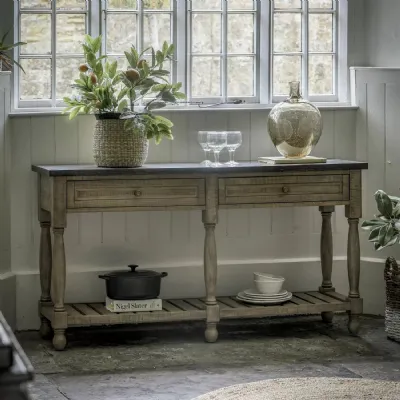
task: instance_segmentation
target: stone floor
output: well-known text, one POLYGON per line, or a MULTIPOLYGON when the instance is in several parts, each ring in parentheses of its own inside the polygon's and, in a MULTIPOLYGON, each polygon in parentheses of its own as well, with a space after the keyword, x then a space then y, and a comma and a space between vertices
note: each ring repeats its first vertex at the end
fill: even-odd
POLYGON ((203 324, 186 324, 159 326, 140 326, 135 329, 121 329, 76 330, 69 333, 69 349, 63 352, 54 352, 49 342, 40 340, 35 332, 19 333, 18 338, 34 366, 37 379, 29 386, 32 400, 187 400, 215 389, 235 384, 275 378, 319 376, 400 380, 400 344, 387 340, 384 330, 384 319, 363 316, 360 337, 352 337, 347 333, 345 316, 336 316, 333 326, 326 325, 317 317, 306 317, 251 321, 224 321, 220 326, 220 337, 218 343, 212 344, 203 343, 203 324))

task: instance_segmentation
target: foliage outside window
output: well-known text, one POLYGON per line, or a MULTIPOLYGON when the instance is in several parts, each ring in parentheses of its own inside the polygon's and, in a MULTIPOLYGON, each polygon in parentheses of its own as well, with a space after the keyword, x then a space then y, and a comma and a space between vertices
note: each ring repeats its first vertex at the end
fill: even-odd
MULTIPOLYGON (((14 40, 29 43, 16 51, 16 59, 23 67, 27 74, 18 73, 16 107, 61 107, 63 97, 72 95, 73 74, 84 59, 81 47, 85 33, 103 37, 101 52, 118 61, 119 68, 123 70, 127 66, 123 51, 133 45, 139 52, 150 46, 160 48, 165 41, 175 44, 176 51, 172 62, 165 66, 171 73, 172 82, 183 81, 183 89, 188 95, 188 100, 210 102, 241 99, 251 103, 278 101, 288 93, 288 81, 301 80, 303 96, 318 101, 337 101, 339 64, 338 37, 345 27, 339 27, 339 5, 344 1, 332 0, 108 0, 18 0, 15 7, 19 37, 14 40)), ((145 58, 149 60, 151 55, 145 53, 145 58)))

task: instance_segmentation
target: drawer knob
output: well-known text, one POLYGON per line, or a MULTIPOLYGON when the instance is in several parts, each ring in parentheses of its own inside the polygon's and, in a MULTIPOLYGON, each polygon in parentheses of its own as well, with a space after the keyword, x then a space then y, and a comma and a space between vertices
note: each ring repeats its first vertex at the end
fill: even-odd
POLYGON ((289 193, 289 188, 285 186, 282 187, 282 192, 285 193, 289 193))
POLYGON ((134 193, 135 196, 138 197, 142 196, 142 191, 138 190, 135 190, 134 193))

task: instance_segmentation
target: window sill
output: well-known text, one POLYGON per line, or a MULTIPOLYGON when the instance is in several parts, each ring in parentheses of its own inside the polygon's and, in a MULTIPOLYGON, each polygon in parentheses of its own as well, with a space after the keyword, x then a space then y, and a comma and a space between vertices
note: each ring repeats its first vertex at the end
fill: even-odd
MULTIPOLYGON (((235 105, 228 104, 222 105, 208 107, 190 106, 180 106, 168 107, 158 110, 157 113, 194 112, 204 112, 227 111, 248 111, 271 110, 275 104, 247 104, 235 105)), ((47 116, 66 116, 62 112, 62 108, 24 109, 20 108, 12 111, 9 115, 11 117, 32 117, 36 116, 40 117, 47 116)), ((359 107, 346 103, 313 103, 321 110, 331 111, 344 110, 357 110, 359 107)))

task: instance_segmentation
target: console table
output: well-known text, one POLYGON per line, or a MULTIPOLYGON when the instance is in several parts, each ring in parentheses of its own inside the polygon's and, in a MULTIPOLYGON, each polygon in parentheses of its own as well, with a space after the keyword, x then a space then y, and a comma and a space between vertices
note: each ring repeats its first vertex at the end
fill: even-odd
POLYGON ((242 163, 233 167, 224 166, 217 168, 204 167, 198 164, 148 164, 140 168, 121 168, 117 169, 101 168, 91 165, 33 165, 32 170, 38 173, 39 190, 38 215, 41 228, 40 253, 40 269, 41 297, 39 303, 39 312, 41 319, 41 334, 45 337, 53 334, 53 344, 56 350, 63 350, 66 345, 65 331, 68 327, 77 326, 148 323, 191 320, 206 320, 205 339, 209 342, 216 342, 218 335, 217 325, 221 318, 257 318, 274 315, 321 314, 324 321, 332 321, 334 311, 347 311, 349 315, 349 331, 356 335, 359 328, 358 315, 362 313, 362 300, 359 293, 360 255, 358 226, 361 215, 361 172, 369 166, 362 162, 335 160, 328 160, 327 164, 269 165, 256 162, 242 163), (109 312, 102 303, 94 304, 65 304, 66 266, 64 243, 64 231, 66 227, 67 213, 150 210, 187 210, 200 209, 205 230, 204 255, 204 266, 206 298, 163 300, 163 311, 117 314, 109 312), (322 283, 318 290, 301 293, 295 293, 291 301, 275 306, 253 306, 237 302, 234 297, 216 297, 217 265, 217 248, 215 233, 219 208, 268 207, 278 207, 282 206, 318 206, 322 215, 321 248, 322 283), (349 225, 347 261, 348 265, 349 291, 347 296, 336 292, 331 281, 333 256, 332 243, 331 216, 335 205, 344 205, 349 225), (53 249, 51 237, 51 229, 53 234, 53 249))

